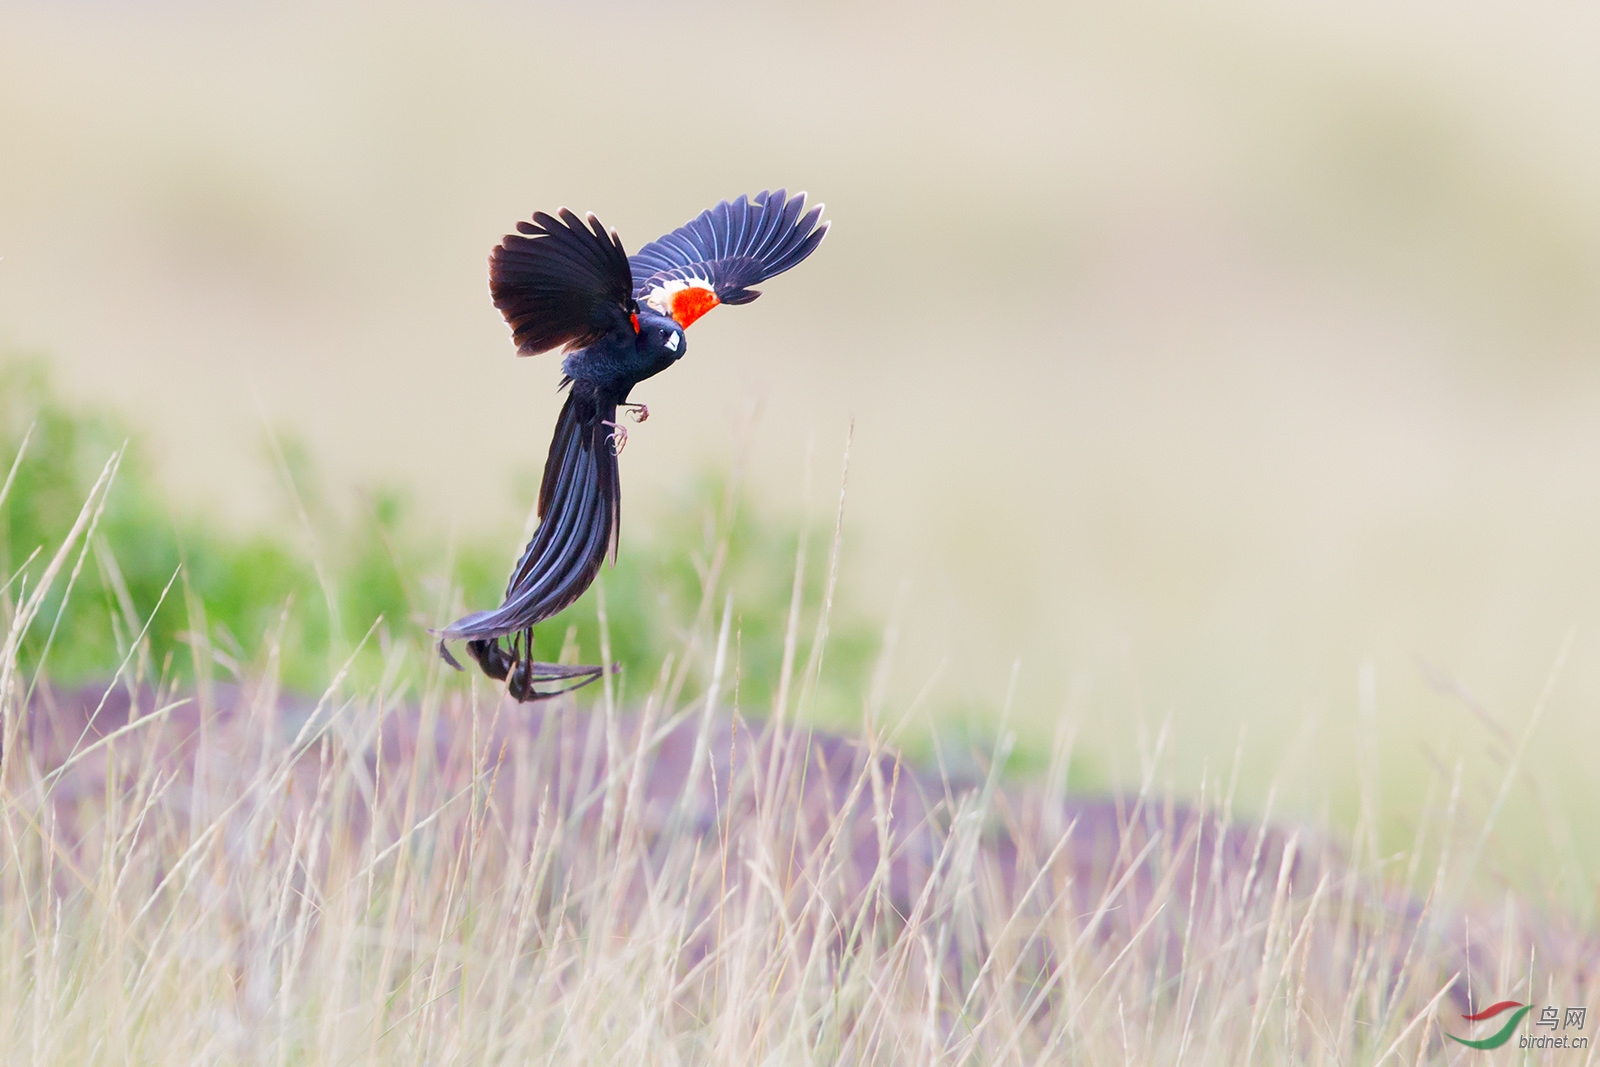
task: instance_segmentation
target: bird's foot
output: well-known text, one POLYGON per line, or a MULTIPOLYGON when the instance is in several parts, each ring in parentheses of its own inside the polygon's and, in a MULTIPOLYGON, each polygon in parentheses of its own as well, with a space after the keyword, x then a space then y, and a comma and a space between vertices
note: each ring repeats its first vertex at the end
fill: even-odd
MULTIPOLYGON (((594 665, 573 665, 537 662, 532 659, 533 634, 530 628, 517 634, 467 641, 467 651, 490 679, 505 682, 509 695, 520 703, 531 703, 556 697, 587 685, 609 673, 616 673, 620 666, 614 663, 606 667, 594 665)), ((461 668, 441 642, 438 650, 453 667, 461 668)))
POLYGON ((628 436, 628 431, 626 427, 612 421, 602 420, 601 424, 612 428, 612 433, 608 435, 607 439, 610 443, 614 455, 620 455, 625 447, 628 436))
POLYGON ((649 416, 649 409, 647 405, 642 403, 630 403, 619 405, 619 407, 628 412, 630 418, 637 423, 642 423, 648 420, 649 416))
MULTIPOLYGON (((566 665, 534 662, 523 659, 512 672, 507 687, 509 694, 520 703, 531 703, 562 695, 587 685, 605 675, 608 669, 600 666, 566 665)), ((615 672, 617 666, 612 664, 611 671, 615 672)))

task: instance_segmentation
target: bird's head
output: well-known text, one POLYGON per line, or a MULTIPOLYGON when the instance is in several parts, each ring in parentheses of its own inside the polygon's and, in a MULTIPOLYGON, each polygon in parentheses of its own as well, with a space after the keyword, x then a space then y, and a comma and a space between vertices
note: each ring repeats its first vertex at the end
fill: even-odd
POLYGON ((683 356, 686 351, 686 338, 684 329, 672 318, 648 310, 640 312, 635 316, 638 352, 645 362, 656 364, 658 369, 663 369, 683 356))

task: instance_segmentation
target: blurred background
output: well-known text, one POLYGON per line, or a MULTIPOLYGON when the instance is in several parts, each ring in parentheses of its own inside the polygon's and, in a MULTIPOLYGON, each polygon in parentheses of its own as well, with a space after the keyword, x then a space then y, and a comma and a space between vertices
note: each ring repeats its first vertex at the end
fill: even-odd
POLYGON ((1538 707, 1507 863, 1533 862, 1554 844, 1576 883, 1600 844, 1593 771, 1600 745, 1600 87, 1600 10, 1584 4, 1208 4, 629 4, 588 4, 8 3, 0 7, 0 351, 45 356, 68 401, 113 408, 144 437, 171 506, 245 531, 285 521, 261 441, 269 427, 304 443, 337 501, 376 484, 403 486, 425 520, 450 536, 488 536, 515 552, 558 402, 556 358, 518 360, 486 293, 485 254, 520 217, 562 205, 596 212, 634 248, 724 197, 782 185, 825 199, 835 227, 820 253, 747 308, 714 313, 693 329, 687 360, 636 393, 653 411, 624 456, 624 557, 694 480, 743 465, 749 507, 829 528, 853 419, 841 613, 902 631, 887 709, 983 736, 1006 714, 1027 752, 1044 752, 1061 721, 1075 722, 1084 784, 1137 783, 1142 751, 1169 720, 1167 775, 1182 792, 1218 787, 1240 750, 1241 804, 1344 818, 1367 766, 1398 833, 1462 763, 1469 795, 1489 796, 1538 707))

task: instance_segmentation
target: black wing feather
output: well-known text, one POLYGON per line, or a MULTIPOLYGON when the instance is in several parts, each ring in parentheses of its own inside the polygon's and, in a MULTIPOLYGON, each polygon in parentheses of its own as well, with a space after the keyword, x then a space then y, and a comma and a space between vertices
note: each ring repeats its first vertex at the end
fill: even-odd
POLYGON ((608 231, 592 213, 586 223, 564 207, 556 217, 540 211, 517 225, 518 234, 507 235, 490 254, 490 292, 511 327, 520 354, 529 355, 559 347, 578 348, 592 343, 619 326, 638 308, 632 296, 632 273, 619 237, 608 231))
POLYGON ((641 299, 657 287, 674 280, 700 279, 709 284, 722 304, 743 304, 754 300, 760 292, 748 288, 799 264, 820 244, 830 225, 819 221, 823 210, 820 205, 805 213, 806 194, 800 193, 790 198, 782 189, 720 202, 685 225, 644 246, 630 258, 635 299, 641 299))

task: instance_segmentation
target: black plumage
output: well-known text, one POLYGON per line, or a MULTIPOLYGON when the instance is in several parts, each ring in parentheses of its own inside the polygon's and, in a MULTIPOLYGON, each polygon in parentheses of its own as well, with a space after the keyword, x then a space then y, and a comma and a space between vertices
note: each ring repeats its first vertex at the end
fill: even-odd
POLYGON ((616 329, 630 312, 635 311, 628 259, 616 234, 607 232, 594 214, 587 215, 587 225, 564 207, 557 217, 538 211, 531 222, 518 222, 518 234, 507 235, 490 255, 490 289, 495 304, 511 327, 520 354, 531 355, 560 346, 577 349, 597 342, 616 329))
POLYGON ((616 233, 607 231, 592 213, 581 221, 571 210, 536 214, 490 253, 490 290, 523 356, 563 347, 563 386, 569 389, 549 451, 540 489, 537 530, 512 572, 503 603, 494 610, 471 613, 439 632, 441 656, 459 669, 445 642, 461 638, 486 675, 506 682, 514 698, 526 701, 549 697, 598 679, 605 669, 532 662, 532 627, 574 603, 593 581, 608 554, 614 561, 621 524, 618 457, 628 433, 617 421, 618 409, 629 409, 643 422, 649 409, 628 402, 633 386, 674 364, 687 351, 683 330, 718 303, 743 304, 760 295, 749 287, 793 267, 813 252, 828 230, 819 206, 806 213, 804 193, 791 198, 782 190, 722 202, 628 258, 616 233))

